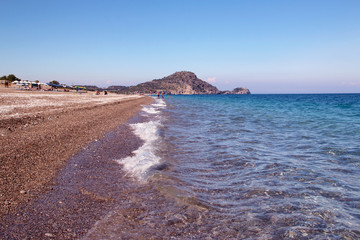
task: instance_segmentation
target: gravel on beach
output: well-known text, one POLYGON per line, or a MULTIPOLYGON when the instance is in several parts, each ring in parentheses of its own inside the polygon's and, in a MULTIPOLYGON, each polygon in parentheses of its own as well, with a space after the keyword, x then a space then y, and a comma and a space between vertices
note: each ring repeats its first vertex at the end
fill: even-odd
POLYGON ((30 201, 40 194, 48 191, 53 188, 55 178, 59 170, 64 167, 69 159, 84 148, 90 143, 102 137, 107 132, 113 130, 121 124, 126 122, 140 110, 141 106, 152 102, 152 98, 139 96, 129 96, 112 94, 97 96, 93 93, 69 93, 20 91, 0 89, 0 204, 0 216, 13 213, 19 205, 30 201))

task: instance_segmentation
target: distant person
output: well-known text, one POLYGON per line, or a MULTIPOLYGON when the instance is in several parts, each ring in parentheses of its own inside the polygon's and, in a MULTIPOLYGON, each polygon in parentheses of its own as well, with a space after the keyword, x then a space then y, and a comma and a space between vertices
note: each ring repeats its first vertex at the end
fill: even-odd
POLYGON ((107 95, 108 94, 107 91, 104 91, 104 95, 107 95))
POLYGON ((160 98, 160 93, 158 93, 158 98, 160 98))
POLYGON ((164 98, 164 93, 162 91, 162 98, 164 98))
POLYGON ((8 88, 9 86, 9 82, 7 81, 5 81, 5 88, 8 88))

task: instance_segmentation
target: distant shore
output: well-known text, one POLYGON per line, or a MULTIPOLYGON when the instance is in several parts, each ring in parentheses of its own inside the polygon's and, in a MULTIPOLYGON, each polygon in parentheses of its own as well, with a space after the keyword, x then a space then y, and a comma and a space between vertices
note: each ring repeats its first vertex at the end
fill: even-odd
POLYGON ((112 94, 104 95, 96 95, 92 92, 88 93, 25 91, 10 89, 0 88, 0 144, 1 148, 0 155, 0 203, 0 217, 13 212, 19 204, 28 202, 39 194, 51 190, 56 173, 63 167, 70 158, 84 148, 89 143, 102 137, 105 133, 114 129, 121 124, 126 122, 140 110, 142 105, 151 103, 152 99, 148 97, 112 94))

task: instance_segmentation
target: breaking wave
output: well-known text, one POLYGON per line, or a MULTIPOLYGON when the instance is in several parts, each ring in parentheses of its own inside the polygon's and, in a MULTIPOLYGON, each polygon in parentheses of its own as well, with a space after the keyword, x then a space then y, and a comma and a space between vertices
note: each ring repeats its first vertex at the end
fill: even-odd
POLYGON ((138 123, 130 124, 134 132, 138 137, 144 141, 144 144, 138 149, 133 152, 134 155, 116 161, 124 166, 123 167, 126 171, 129 174, 136 178, 142 182, 146 181, 148 174, 150 168, 160 163, 161 158, 156 154, 157 148, 156 146, 159 141, 159 129, 162 125, 161 120, 161 109, 165 108, 166 104, 164 100, 160 99, 155 99, 154 103, 148 106, 144 106, 142 110, 142 114, 147 116, 147 121, 138 123))

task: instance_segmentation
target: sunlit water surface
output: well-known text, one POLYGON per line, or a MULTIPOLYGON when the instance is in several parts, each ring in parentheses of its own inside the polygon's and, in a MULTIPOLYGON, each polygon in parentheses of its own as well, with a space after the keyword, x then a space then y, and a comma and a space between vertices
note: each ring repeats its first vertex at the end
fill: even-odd
POLYGON ((146 143, 131 157, 118 160, 133 183, 127 202, 110 213, 89 232, 87 238, 115 238, 119 237, 138 238, 145 237, 187 239, 207 238, 230 239, 360 239, 360 94, 323 95, 240 95, 174 96, 165 100, 159 99, 151 106, 144 107, 141 121, 132 124, 134 131, 146 143))

